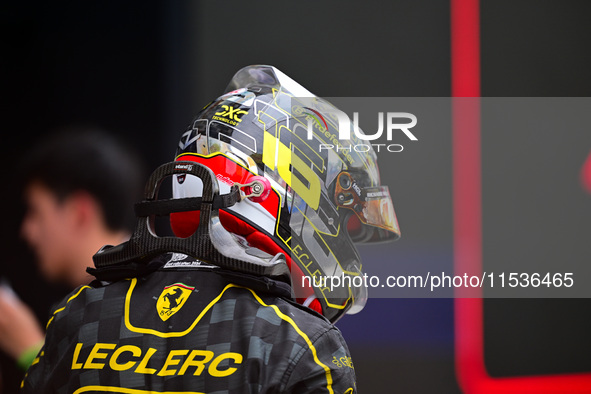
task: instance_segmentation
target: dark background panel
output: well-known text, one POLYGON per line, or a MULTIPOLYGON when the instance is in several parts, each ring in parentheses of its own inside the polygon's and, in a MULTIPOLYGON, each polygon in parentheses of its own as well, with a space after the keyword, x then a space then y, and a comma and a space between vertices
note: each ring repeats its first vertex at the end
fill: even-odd
POLYGON ((591 76, 588 71, 591 64, 591 54, 588 49, 591 35, 588 19, 591 9, 591 3, 584 0, 567 0, 563 1, 549 0, 481 0, 481 76, 482 96, 493 97, 557 97, 570 96, 589 97, 591 89, 591 76))
MULTIPOLYGON (((486 108, 483 112, 483 246, 484 270, 498 268, 500 259, 509 267, 513 261, 518 267, 521 261, 538 262, 541 268, 551 267, 557 272, 567 264, 588 262, 589 256, 584 250, 590 235, 586 219, 591 211, 591 198, 585 194, 578 180, 580 170, 591 147, 588 129, 560 126, 551 130, 533 120, 528 127, 502 126, 504 119, 486 118, 486 108)), ((591 95, 591 54, 588 49, 591 38, 591 27, 585 20, 591 12, 591 3, 586 1, 484 0, 481 4, 481 39, 482 95, 502 97, 587 97, 591 95)), ((591 341, 588 334, 591 330, 590 299, 485 299, 485 360, 489 373, 494 376, 516 376, 591 371, 590 353, 591 341)), ((557 110, 555 115, 539 114, 559 124, 561 116, 569 116, 570 111, 557 110)), ((580 108, 577 116, 584 116, 585 108, 580 108)))

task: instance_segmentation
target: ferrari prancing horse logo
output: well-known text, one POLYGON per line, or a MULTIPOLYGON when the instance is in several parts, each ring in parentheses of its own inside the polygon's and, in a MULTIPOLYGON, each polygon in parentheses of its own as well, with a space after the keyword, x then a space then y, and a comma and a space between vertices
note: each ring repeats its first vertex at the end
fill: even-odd
POLYGON ((175 283, 164 288, 157 301, 156 306, 159 317, 164 321, 165 321, 178 311, 180 310, 195 288, 186 285, 182 283, 175 283))

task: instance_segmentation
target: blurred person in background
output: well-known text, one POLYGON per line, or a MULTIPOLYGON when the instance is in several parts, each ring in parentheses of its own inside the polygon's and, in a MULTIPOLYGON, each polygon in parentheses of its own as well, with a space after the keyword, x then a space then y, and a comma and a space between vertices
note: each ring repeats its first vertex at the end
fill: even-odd
MULTIPOLYGON (((92 257, 104 244, 117 244, 128 239, 134 224, 133 203, 141 196, 144 174, 143 165, 135 153, 112 136, 102 131, 86 128, 80 128, 59 132, 43 140, 29 152, 19 165, 23 197, 26 203, 26 212, 21 225, 21 234, 35 253, 40 271, 49 282, 65 284, 73 289, 91 281, 91 276, 86 273, 86 268, 92 265, 92 257)), ((27 305, 23 303, 7 284, 3 283, 0 287, 0 348, 16 360, 22 369, 27 369, 44 342, 44 331, 27 305)))

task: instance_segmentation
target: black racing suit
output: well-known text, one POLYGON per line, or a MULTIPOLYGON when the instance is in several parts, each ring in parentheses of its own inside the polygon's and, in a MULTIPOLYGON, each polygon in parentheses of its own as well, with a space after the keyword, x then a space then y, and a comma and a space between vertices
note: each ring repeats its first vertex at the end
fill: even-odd
POLYGON ((118 393, 127 394, 168 393, 356 393, 355 376, 348 349, 338 329, 320 315, 291 301, 289 286, 282 282, 223 271, 182 255, 168 253, 151 262, 159 268, 142 276, 111 282, 95 281, 76 290, 59 305, 48 324, 45 346, 31 366, 23 383, 23 393, 118 393))

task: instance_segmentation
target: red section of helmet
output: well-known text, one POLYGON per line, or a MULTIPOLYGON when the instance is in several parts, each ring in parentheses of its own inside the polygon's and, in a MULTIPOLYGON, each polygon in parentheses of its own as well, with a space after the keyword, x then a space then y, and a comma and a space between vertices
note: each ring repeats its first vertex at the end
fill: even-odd
MULTIPOLYGON (((307 306, 311 309, 321 314, 323 314, 322 312, 322 308, 321 304, 318 299, 315 299, 307 306)), ((297 301, 301 303, 299 300, 297 301)))
POLYGON ((357 216, 351 216, 348 221, 347 224, 347 229, 349 233, 354 234, 358 233, 361 229, 362 224, 361 223, 361 222, 357 216))
MULTIPOLYGON (((177 157, 176 161, 193 161, 204 165, 212 170, 216 175, 218 182, 224 183, 231 186, 236 183, 243 184, 249 183, 252 178, 257 179, 262 177, 256 175, 246 168, 232 159, 221 153, 217 153, 207 157, 200 156, 193 154, 184 154, 177 157)), ((269 182, 266 178, 265 189, 269 193, 260 201, 256 201, 275 218, 277 218, 280 204, 280 198, 277 192, 273 190, 269 182)))
MULTIPOLYGON (((226 211, 220 209, 219 214, 220 222, 227 231, 244 237, 250 245, 272 255, 279 253, 284 254, 292 275, 292 280, 294 284, 302 283, 303 272, 297 264, 292 264, 291 255, 287 252, 268 235, 258 230, 250 224, 226 211)), ((207 157, 190 154, 185 154, 178 157, 176 161, 194 161, 202 164, 213 170, 219 181, 230 185, 234 183, 244 184, 261 177, 255 175, 246 168, 220 153, 207 157)), ((171 213, 170 218, 171 228, 176 236, 184 238, 188 237, 196 231, 199 225, 200 215, 199 211, 171 213)), ((265 179, 265 191, 271 191, 258 203, 277 219, 280 205, 280 198, 277 192, 273 190, 268 180, 265 179)), ((313 287, 305 288, 297 285, 297 300, 301 305, 309 297, 314 295, 313 287)), ((322 306, 318 300, 314 299, 308 307, 322 314, 322 306)))
MULTIPOLYGON (((291 255, 285 251, 267 235, 240 219, 228 212, 221 210, 219 212, 220 222, 227 231, 244 237, 250 245, 272 255, 279 253, 283 253, 286 257, 287 263, 292 275, 292 281, 295 283, 302 283, 303 272, 297 264, 292 264, 291 255)), ((199 223, 200 215, 200 211, 189 211, 191 212, 172 213, 170 217, 171 227, 175 235, 184 238, 191 236, 197 230, 199 223)), ((298 303, 303 304, 306 299, 314 294, 313 288, 302 288, 297 291, 302 292, 297 299, 298 303)), ((322 314, 322 308, 320 302, 315 298, 308 307, 322 314)))

